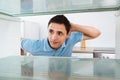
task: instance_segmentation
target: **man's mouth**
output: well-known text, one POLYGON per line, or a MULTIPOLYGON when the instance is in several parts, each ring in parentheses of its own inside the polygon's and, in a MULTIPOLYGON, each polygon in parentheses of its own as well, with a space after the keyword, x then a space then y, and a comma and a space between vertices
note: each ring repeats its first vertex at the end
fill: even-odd
POLYGON ((52 42, 52 44, 57 44, 59 42, 52 42))

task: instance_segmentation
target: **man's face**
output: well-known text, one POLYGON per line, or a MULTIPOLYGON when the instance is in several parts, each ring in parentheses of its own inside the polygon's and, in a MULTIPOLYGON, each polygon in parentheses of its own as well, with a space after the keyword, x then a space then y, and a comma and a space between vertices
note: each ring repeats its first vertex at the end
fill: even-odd
POLYGON ((48 29, 48 37, 49 43, 52 48, 57 49, 60 47, 61 47, 61 46, 64 42, 65 40, 68 36, 67 32, 65 28, 64 24, 50 23, 48 29))

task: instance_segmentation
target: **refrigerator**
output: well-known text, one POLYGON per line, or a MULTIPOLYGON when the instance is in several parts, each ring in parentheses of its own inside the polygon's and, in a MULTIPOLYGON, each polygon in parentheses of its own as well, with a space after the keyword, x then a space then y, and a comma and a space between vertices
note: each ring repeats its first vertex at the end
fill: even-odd
POLYGON ((40 39, 40 31, 39 27, 40 25, 36 23, 25 21, 22 20, 18 17, 36 16, 59 14, 79 13, 97 12, 110 11, 116 11, 115 17, 116 15, 117 19, 116 25, 115 40, 115 50, 116 58, 120 58, 120 39, 119 35, 120 31, 119 32, 120 24, 120 0, 0 0, 0 34, 0 42, 1 46, 0 47, 0 51, 4 57, 4 54, 9 55, 14 55, 12 54, 20 55, 20 39, 21 37, 25 37, 35 39, 40 39), (32 32, 33 32, 33 34, 36 34, 37 36, 28 35, 32 32), (34 32, 34 29, 37 30, 35 33, 34 32), (31 30, 28 30, 29 29, 31 30))

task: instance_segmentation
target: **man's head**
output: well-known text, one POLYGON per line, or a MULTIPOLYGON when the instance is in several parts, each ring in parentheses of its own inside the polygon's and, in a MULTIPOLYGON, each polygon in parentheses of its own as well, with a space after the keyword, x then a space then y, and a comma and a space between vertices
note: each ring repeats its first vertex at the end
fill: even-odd
POLYGON ((57 15, 52 18, 50 20, 48 24, 48 28, 49 32, 48 33, 48 37, 49 43, 52 48, 57 49, 60 47, 61 47, 61 46, 64 42, 66 39, 67 38, 69 37, 70 28, 71 26, 69 20, 63 15, 57 15))

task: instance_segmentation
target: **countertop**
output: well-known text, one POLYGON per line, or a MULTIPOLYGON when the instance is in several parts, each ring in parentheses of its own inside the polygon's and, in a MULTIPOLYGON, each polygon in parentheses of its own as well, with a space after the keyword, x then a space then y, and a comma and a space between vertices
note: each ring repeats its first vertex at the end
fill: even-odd
POLYGON ((73 47, 73 51, 72 49, 73 53, 93 53, 94 49, 92 48, 87 48, 89 47, 85 48, 77 47, 73 47))
POLYGON ((73 47, 73 51, 72 49, 73 53, 107 53, 111 54, 115 53, 115 48, 111 47, 88 47, 84 48, 78 47, 73 47))

